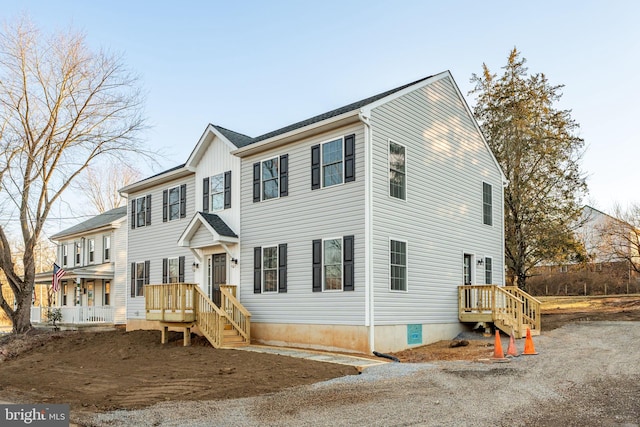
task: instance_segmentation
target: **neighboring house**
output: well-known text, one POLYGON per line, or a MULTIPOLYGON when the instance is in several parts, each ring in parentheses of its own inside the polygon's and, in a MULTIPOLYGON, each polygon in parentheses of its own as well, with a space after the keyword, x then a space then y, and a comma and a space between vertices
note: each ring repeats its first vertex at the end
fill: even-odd
POLYGON ((131 291, 128 301, 128 328, 154 327, 146 321, 142 285, 194 280, 212 299, 214 287, 222 283, 238 285, 237 298, 251 313, 251 339, 263 343, 361 352, 398 350, 453 337, 464 328, 458 319, 458 286, 464 284, 504 284, 503 239, 503 188, 506 180, 450 73, 443 72, 255 138, 210 125, 185 164, 121 190, 129 197, 129 255, 131 291), (185 185, 185 206, 180 205, 180 217, 165 222, 167 193, 185 185))
POLYGON ((540 265, 533 269, 532 276, 528 281, 528 290, 535 295, 587 295, 635 293, 640 292, 640 282, 638 276, 630 266, 628 261, 620 259, 620 251, 631 250, 624 235, 627 229, 631 234, 632 226, 618 219, 587 205, 583 209, 580 225, 575 232, 576 239, 583 244, 587 257, 584 262, 572 262, 561 264, 540 265))
MULTIPOLYGON (((126 266, 126 207, 120 207, 103 213, 52 236, 51 239, 58 244, 56 263, 66 272, 61 279, 59 292, 54 297, 54 305, 62 311, 62 323, 72 324, 95 323, 124 324, 126 320, 125 306, 126 266)), ((32 307, 32 322, 46 321, 46 308, 32 307)), ((52 271, 36 274, 36 283, 51 286, 52 280, 52 271)))

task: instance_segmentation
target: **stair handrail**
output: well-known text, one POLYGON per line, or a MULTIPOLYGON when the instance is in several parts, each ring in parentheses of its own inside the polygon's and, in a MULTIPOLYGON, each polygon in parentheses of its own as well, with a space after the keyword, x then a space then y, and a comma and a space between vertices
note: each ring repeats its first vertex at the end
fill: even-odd
POLYGON ((223 344, 223 335, 224 323, 221 319, 227 316, 225 312, 216 306, 216 305, 204 292, 199 286, 195 286, 196 294, 196 323, 200 331, 209 340, 213 347, 220 348, 223 344))
POLYGON ((228 288, 220 286, 221 296, 221 311, 223 311, 225 316, 234 329, 240 334, 247 343, 250 343, 250 322, 251 314, 236 298, 228 288))
POLYGON ((521 289, 516 286, 504 286, 505 290, 513 294, 523 302, 523 313, 525 322, 524 323, 534 330, 540 330, 541 326, 541 301, 521 289))
MULTIPOLYGON (((513 328, 516 335, 519 337, 520 333, 520 327, 523 323, 523 301, 519 298, 515 296, 503 287, 501 286, 495 286, 494 291, 496 294, 493 316, 494 320, 501 320, 506 324, 507 324, 513 328), (505 298, 505 307, 500 310, 498 309, 497 294, 505 298), (503 314, 507 314, 507 316, 498 316, 498 313, 503 314), (515 321, 515 325, 511 323, 515 321)), ((510 332, 509 330, 504 332, 510 332)))

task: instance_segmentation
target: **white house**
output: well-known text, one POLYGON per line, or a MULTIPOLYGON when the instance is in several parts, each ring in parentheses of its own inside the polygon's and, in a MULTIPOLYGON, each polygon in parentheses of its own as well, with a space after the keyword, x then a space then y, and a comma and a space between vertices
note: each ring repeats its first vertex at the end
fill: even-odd
MULTIPOLYGON (((59 308, 62 314, 62 323, 73 324, 95 323, 126 324, 125 304, 126 278, 126 207, 120 207, 100 214, 52 236, 57 245, 57 264, 66 272, 61 279, 60 289, 55 296, 54 307, 59 308)), ((47 308, 32 307, 32 322, 45 321, 47 308)), ((50 285, 52 281, 52 272, 36 274, 36 283, 50 285)))
POLYGON ((121 190, 129 196, 129 258, 131 285, 127 314, 129 328, 154 327, 144 309, 143 284, 193 281, 213 300, 213 290, 222 283, 237 285, 237 299, 251 314, 251 340, 263 343, 359 352, 394 351, 453 337, 464 328, 458 319, 459 284, 504 284, 503 239, 503 196, 504 176, 449 71, 428 77, 254 138, 210 124, 185 164, 121 190))

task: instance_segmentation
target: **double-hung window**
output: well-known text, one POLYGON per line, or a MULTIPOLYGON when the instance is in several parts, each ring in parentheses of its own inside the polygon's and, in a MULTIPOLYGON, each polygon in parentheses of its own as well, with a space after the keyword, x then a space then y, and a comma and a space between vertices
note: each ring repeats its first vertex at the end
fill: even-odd
POLYGON ((254 247, 254 293, 287 293, 287 243, 272 246, 254 247))
POLYGON ((81 264, 81 246, 80 242, 76 242, 75 245, 75 264, 76 266, 81 264))
POLYGON ((140 197, 136 198, 131 201, 131 229, 147 226, 151 224, 151 195, 147 195, 140 197))
POLYGON ((186 217, 186 184, 181 184, 183 185, 176 186, 163 191, 163 222, 175 220, 186 217))
POLYGON ((67 266, 68 264, 68 247, 65 243, 63 246, 62 244, 62 264, 63 266, 67 266))
POLYGON ((88 259, 89 263, 94 263, 95 257, 95 239, 91 238, 93 239, 88 239, 88 259))
POLYGON ((484 261, 485 269, 485 284, 491 284, 493 283, 492 274, 492 258, 488 257, 485 257, 484 261))
POLYGON ((262 256, 263 260, 263 293, 278 292, 278 246, 262 247, 263 252, 262 256))
POLYGON ((111 239, 111 236, 108 235, 103 237, 103 247, 104 255, 103 257, 105 262, 110 260, 111 239))
POLYGON ((185 259, 184 255, 179 257, 169 258, 163 258, 163 279, 163 283, 180 283, 184 282, 185 259))
POLYGON ((171 220, 178 219, 180 216, 180 187, 174 187, 168 190, 168 219, 171 220))
POLYGON ((131 297, 143 296, 144 292, 144 285, 149 284, 150 262, 149 260, 142 262, 135 262, 131 263, 131 297))
POLYGON ((406 149, 404 146, 389 140, 389 186, 390 196, 399 199, 406 200, 406 149))
POLYGON ((390 240, 390 290, 395 291, 407 291, 407 242, 398 240, 390 240))
POLYGON ((313 190, 336 185, 355 180, 355 135, 350 135, 322 143, 311 147, 311 185, 313 190))
POLYGON ((483 183, 483 224, 492 226, 492 186, 484 181, 483 183))
POLYGON ((265 200, 274 199, 288 195, 288 154, 286 154, 254 163, 253 168, 253 202, 259 202, 265 200))
POLYGON ((203 212, 215 212, 231 208, 231 181, 232 171, 226 171, 203 179, 203 212))
POLYGON ((354 290, 354 236, 342 236, 344 237, 329 238, 313 241, 312 253, 313 265, 312 288, 313 292, 336 291, 350 291, 354 290))

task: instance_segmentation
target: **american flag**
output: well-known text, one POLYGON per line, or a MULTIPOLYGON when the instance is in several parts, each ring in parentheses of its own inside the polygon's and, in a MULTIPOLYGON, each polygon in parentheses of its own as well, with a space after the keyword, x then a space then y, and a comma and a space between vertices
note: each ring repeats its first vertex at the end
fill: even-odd
POLYGON ((55 263, 53 265, 53 273, 52 288, 53 292, 58 292, 60 288, 60 279, 65 275, 66 271, 60 267, 55 263))

